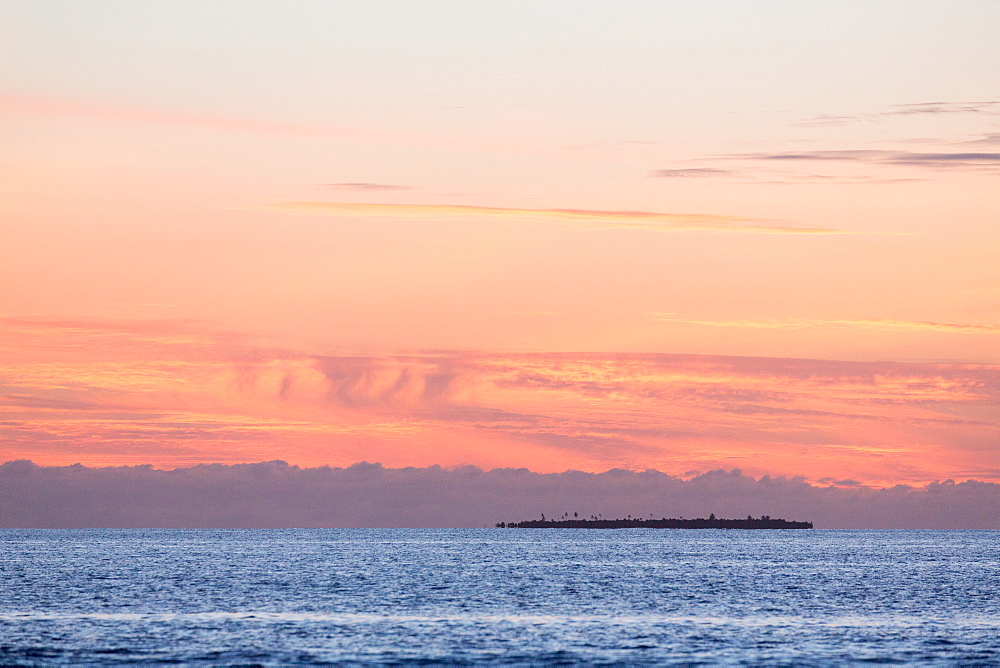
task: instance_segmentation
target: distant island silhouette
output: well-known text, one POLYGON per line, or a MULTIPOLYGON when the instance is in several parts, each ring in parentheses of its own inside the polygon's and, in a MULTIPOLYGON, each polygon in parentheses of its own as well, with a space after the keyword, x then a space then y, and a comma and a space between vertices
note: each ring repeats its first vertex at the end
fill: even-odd
POLYGON ((813 529, 813 522, 790 521, 783 519, 774 519, 766 515, 759 518, 731 519, 716 518, 714 514, 707 518, 684 519, 680 518, 643 519, 630 517, 623 519, 604 519, 593 516, 589 519, 577 519, 574 513, 574 519, 569 519, 567 515, 562 519, 555 520, 547 519, 542 515, 541 519, 512 522, 498 522, 496 528, 567 528, 590 529, 651 528, 678 529, 813 529))

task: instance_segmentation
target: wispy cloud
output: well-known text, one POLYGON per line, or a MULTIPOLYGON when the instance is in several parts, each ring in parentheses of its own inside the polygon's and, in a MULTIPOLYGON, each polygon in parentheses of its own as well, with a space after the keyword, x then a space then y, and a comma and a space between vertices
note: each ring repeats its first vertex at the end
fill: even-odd
POLYGON ((736 232, 773 234, 846 234, 847 232, 831 228, 815 228, 765 224, 762 220, 744 217, 707 214, 601 210, 561 208, 536 209, 457 205, 400 204, 382 204, 312 201, 293 201, 268 204, 260 207, 267 210, 333 216, 378 216, 414 219, 464 219, 487 218, 544 222, 600 229, 633 229, 637 230, 736 232))
POLYGON ((988 133, 966 142, 966 144, 983 145, 993 145, 1000 146, 1000 133, 988 133))
POLYGON ((83 118, 115 123, 132 123, 163 126, 200 131, 273 135, 326 140, 340 142, 396 146, 413 146, 438 150, 484 153, 510 153, 510 147, 487 142, 465 142, 439 136, 424 136, 371 127, 286 121, 275 118, 258 118, 207 113, 170 107, 158 107, 85 99, 44 96, 12 92, 0 93, 0 113, 15 113, 31 117, 60 117, 83 118))
MULTIPOLYGON (((899 183, 924 180, 916 177, 912 169, 901 172, 901 168, 919 168, 927 170, 920 177, 932 176, 931 170, 942 172, 962 171, 971 173, 1000 174, 1000 153, 988 151, 916 151, 881 149, 828 149, 822 150, 777 151, 730 154, 708 157, 695 161, 703 165, 729 165, 739 163, 739 171, 715 166, 678 167, 655 170, 648 176, 668 178, 703 177, 730 177, 729 182, 756 184, 816 184, 847 185, 899 183), (822 169, 832 173, 819 173, 822 169)), ((998 143, 995 135, 984 135, 974 140, 959 143, 966 149, 972 146, 993 146, 998 143)))
POLYGON ((440 151, 455 151, 463 153, 517 155, 522 154, 508 142, 496 141, 484 135, 472 140, 457 138, 453 135, 414 133, 381 127, 375 122, 367 125, 297 122, 274 117, 269 118, 211 113, 171 106, 153 106, 87 98, 59 97, 9 91, 0 93, 0 113, 23 115, 29 117, 58 117, 81 118, 113 123, 131 123, 172 127, 183 130, 280 136, 386 146, 407 146, 440 151))
POLYGON ((390 191, 413 190, 414 186, 365 182, 346 182, 342 183, 335 183, 321 184, 326 187, 337 190, 367 192, 390 191))
POLYGON ((940 168, 977 167, 1000 167, 1000 153, 980 152, 919 152, 859 149, 861 150, 817 150, 813 151, 735 154, 726 157, 732 159, 766 161, 780 161, 849 162, 892 165, 920 166, 940 168))
POLYGON ((552 317, 566 315, 562 312, 546 311, 495 311, 495 313, 506 315, 536 317, 534 316, 546 317, 552 317))
POLYGON ((895 117, 964 114, 996 116, 1000 114, 1000 101, 996 100, 968 102, 939 101, 896 104, 877 112, 853 114, 829 115, 820 115, 795 121, 792 125, 843 125, 848 123, 877 121, 895 117))
POLYGON ((652 171, 648 176, 656 178, 701 178, 708 177, 737 176, 737 172, 716 168, 681 168, 677 169, 660 169, 652 171))
POLYGON ((748 165, 746 169, 737 172, 723 169, 693 168, 710 172, 703 174, 674 174, 670 172, 682 172, 693 171, 686 169, 666 169, 651 173, 649 177, 677 178, 730 177, 726 182, 747 185, 791 185, 812 184, 835 185, 878 185, 926 181, 928 178, 909 176, 904 177, 882 176, 874 176, 870 173, 852 174, 824 174, 811 172, 798 172, 786 170, 763 169, 748 165), (656 172, 665 172, 662 175, 656 172))
POLYGON ((773 329, 798 329, 839 327, 886 330, 923 330, 947 332, 989 334, 1000 333, 1000 325, 991 323, 963 323, 885 319, 752 319, 718 320, 685 318, 673 313, 651 313, 650 317, 657 321, 718 327, 756 328, 773 329))
POLYGON ((989 101, 967 102, 957 102, 941 101, 899 104, 891 105, 890 109, 879 114, 885 116, 898 115, 953 114, 957 113, 970 114, 1000 114, 1000 101, 991 100, 989 101))
MULTIPOLYGON (((734 154, 707 158, 703 161, 741 161, 746 166, 740 171, 748 176, 750 183, 816 183, 849 184, 904 182, 913 178, 899 178, 891 173, 838 173, 821 175, 777 172, 775 168, 781 164, 793 170, 797 164, 815 164, 834 165, 876 167, 887 170, 894 168, 923 168, 940 171, 1000 174, 1000 153, 985 151, 968 151, 971 146, 992 147, 998 145, 997 135, 989 131, 970 141, 945 141, 926 139, 919 140, 921 144, 944 145, 956 150, 928 151, 913 151, 889 149, 841 149, 794 151, 776 151, 734 154)), ((896 104, 877 112, 867 113, 818 116, 797 121, 792 125, 842 125, 850 123, 898 120, 912 117, 951 116, 960 115, 977 116, 994 122, 1000 115, 1000 100, 975 101, 931 101, 896 104)))
POLYGON ((322 136, 347 140, 369 140, 377 137, 372 133, 361 129, 326 125, 296 123, 195 113, 98 102, 85 100, 10 93, 0 94, 0 102, 5 111, 33 115, 85 117, 102 120, 147 123, 190 127, 211 130, 224 130, 253 133, 322 136))
POLYGON ((655 142, 647 140, 623 140, 621 141, 601 141, 563 146, 560 150, 569 151, 574 151, 610 147, 637 146, 653 146, 655 142))

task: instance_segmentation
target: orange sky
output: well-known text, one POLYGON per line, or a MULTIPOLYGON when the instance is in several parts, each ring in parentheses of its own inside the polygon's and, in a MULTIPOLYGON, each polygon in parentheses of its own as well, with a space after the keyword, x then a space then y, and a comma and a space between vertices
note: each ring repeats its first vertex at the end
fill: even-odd
POLYGON ((653 468, 689 475, 719 468, 739 468, 750 474, 802 475, 812 482, 881 485, 953 478, 1000 481, 996 444, 1000 364, 846 362, 768 358, 626 353, 431 353, 384 356, 313 355, 254 344, 243 337, 202 331, 189 323, 6 320, 3 345, 11 353, 4 367, 5 454, 45 464, 83 463, 89 465, 146 463, 168 468, 212 461, 228 463, 280 458, 306 465, 348 465, 365 459, 391 466, 476 465, 484 468, 525 466, 540 472, 653 468))
POLYGON ((953 477, 1000 481, 1000 187, 1000 59, 995 41, 998 3, 841 3, 837 6, 635 3, 624 9, 602 2, 562 5, 302 3, 293 8, 237 3, 53 5, 14 1, 0 6, 0 137, 0 461, 24 457, 43 463, 179 464, 284 459, 294 463, 519 466, 541 471, 657 468, 675 474, 722 468, 887 485, 953 477))

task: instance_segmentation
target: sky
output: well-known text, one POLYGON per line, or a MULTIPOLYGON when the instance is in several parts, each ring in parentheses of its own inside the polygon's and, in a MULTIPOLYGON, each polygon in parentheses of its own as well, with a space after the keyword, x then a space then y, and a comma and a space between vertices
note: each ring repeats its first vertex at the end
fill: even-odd
POLYGON ((655 470, 689 480, 721 469, 846 489, 925 485, 946 479, 1000 482, 1000 2, 818 2, 71 2, 6 0, 0 14, 0 462, 27 459, 44 466, 176 468, 282 460, 294 466, 525 468, 536 473, 655 470))

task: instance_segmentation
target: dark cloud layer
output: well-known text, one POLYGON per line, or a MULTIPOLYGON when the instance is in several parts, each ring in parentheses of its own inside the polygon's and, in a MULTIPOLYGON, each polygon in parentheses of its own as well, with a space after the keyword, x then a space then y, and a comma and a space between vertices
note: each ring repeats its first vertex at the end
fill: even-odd
POLYGON ((737 471, 714 471, 686 480, 656 471, 635 472, 616 469, 598 474, 569 471, 557 474, 537 474, 524 469, 482 470, 471 466, 448 470, 440 467, 391 469, 363 462, 347 468, 301 468, 278 461, 235 465, 209 464, 167 471, 146 466, 94 468, 80 466, 44 467, 22 460, 0 465, 0 527, 76 528, 88 527, 480 527, 508 521, 578 512, 582 516, 705 516, 738 517, 766 515, 816 522, 817 528, 959 528, 1000 529, 1000 485, 975 481, 934 483, 923 487, 863 488, 848 480, 829 486, 814 486, 795 478, 751 478, 737 471))

